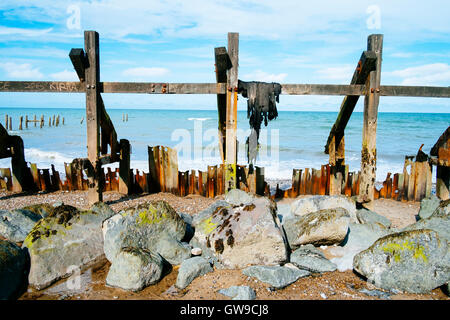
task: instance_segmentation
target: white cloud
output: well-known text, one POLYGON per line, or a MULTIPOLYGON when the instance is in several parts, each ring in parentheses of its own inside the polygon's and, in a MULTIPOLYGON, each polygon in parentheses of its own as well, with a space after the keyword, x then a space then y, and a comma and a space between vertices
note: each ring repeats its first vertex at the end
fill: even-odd
POLYGON ((356 67, 349 65, 343 65, 345 66, 331 67, 323 68, 318 70, 317 73, 321 78, 329 80, 338 81, 342 82, 343 81, 350 82, 353 74, 354 72, 354 68, 356 67))
POLYGON ((63 71, 50 74, 50 77, 53 79, 61 81, 77 81, 78 79, 78 77, 75 71, 73 71, 65 69, 63 71))
POLYGON ((161 77, 167 75, 169 72, 169 70, 165 68, 157 67, 139 67, 135 68, 131 68, 124 70, 122 74, 127 77, 134 80, 158 80, 157 77, 161 77))
POLYGON ((389 76, 401 79, 401 85, 441 85, 448 86, 450 79, 450 66, 445 63, 435 63, 433 64, 429 64, 413 67, 403 69, 390 72, 384 72, 383 76, 389 76))
POLYGON ((8 27, 0 26, 0 35, 12 35, 16 36, 17 35, 29 37, 35 37, 42 36, 42 35, 50 33, 53 29, 54 28, 40 29, 30 29, 20 28, 8 27))
POLYGON ((33 80, 36 79, 42 79, 43 75, 39 70, 39 68, 34 68, 31 64, 27 63, 20 64, 11 62, 7 62, 5 63, 0 63, 0 67, 5 71, 7 77, 21 79, 33 80))
POLYGON ((243 75, 242 78, 248 81, 252 81, 271 82, 277 82, 279 83, 284 81, 288 74, 286 73, 274 74, 270 74, 265 72, 261 70, 257 70, 252 73, 243 75))

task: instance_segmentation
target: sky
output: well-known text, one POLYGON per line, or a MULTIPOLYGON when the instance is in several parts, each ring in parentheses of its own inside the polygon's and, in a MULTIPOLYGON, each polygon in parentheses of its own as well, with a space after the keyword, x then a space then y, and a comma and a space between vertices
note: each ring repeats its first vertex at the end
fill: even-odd
MULTIPOLYGON (((450 2, 429 0, 349 1, 321 0, 309 1, 277 0, 224 1, 120 0, 87 1, 27 0, 2 0, 0 4, 0 80, 79 81, 68 57, 71 48, 84 47, 83 30, 94 30, 100 33, 100 53, 101 81, 178 82, 215 82, 214 65, 214 47, 227 46, 227 32, 239 32, 239 79, 246 81, 260 81, 290 83, 348 84, 362 52, 367 49, 367 36, 380 33, 384 35, 381 84, 388 85, 450 86, 450 2)), ((149 95, 103 94, 107 108, 123 108, 216 109, 216 97, 212 95, 149 95)), ((85 99, 83 94, 0 93, 0 107, 25 107, 84 108, 85 99)), ((427 98, 381 97, 379 112, 450 112, 449 99, 427 98)), ((335 96, 284 96, 280 97, 279 110, 312 111, 338 111, 343 97, 335 96)), ((245 99, 239 98, 239 109, 244 110, 246 105, 245 99)), ((362 111, 363 103, 361 98, 355 111, 362 111)))

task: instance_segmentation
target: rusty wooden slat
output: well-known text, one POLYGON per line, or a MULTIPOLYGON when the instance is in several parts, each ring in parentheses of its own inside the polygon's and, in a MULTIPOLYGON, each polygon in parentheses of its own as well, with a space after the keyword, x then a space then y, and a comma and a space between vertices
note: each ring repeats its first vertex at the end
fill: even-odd
POLYGON ((198 191, 200 195, 204 196, 205 194, 205 190, 203 182, 203 177, 204 173, 203 172, 199 170, 198 173, 198 191))
POLYGON ((191 170, 189 177, 189 194, 195 194, 195 179, 196 175, 195 174, 195 170, 191 170))
POLYGON ((217 195, 225 194, 224 193, 224 164, 220 164, 217 168, 217 180, 216 185, 217 195))
POLYGON ((347 175, 348 175, 345 184, 344 191, 344 195, 348 196, 349 198, 352 194, 352 186, 351 188, 353 181, 353 174, 352 172, 348 172, 347 175))
POLYGON ((321 167, 320 174, 319 193, 319 195, 324 195, 326 194, 327 184, 327 172, 326 165, 322 165, 321 167))
POLYGON ((417 177, 416 170, 416 162, 412 162, 411 165, 411 173, 409 178, 408 193, 408 201, 414 201, 414 197, 416 181, 417 177))
POLYGON ((37 189, 38 190, 42 190, 41 188, 39 176, 39 170, 37 169, 37 165, 34 163, 30 163, 30 169, 33 179, 34 182, 37 189))
POLYGON ((396 173, 394 175, 392 187, 391 198, 394 200, 398 200, 399 191, 398 189, 399 175, 400 174, 396 173))
POLYGON ((389 199, 391 198, 392 190, 392 182, 391 173, 388 173, 386 180, 386 192, 385 197, 389 199))

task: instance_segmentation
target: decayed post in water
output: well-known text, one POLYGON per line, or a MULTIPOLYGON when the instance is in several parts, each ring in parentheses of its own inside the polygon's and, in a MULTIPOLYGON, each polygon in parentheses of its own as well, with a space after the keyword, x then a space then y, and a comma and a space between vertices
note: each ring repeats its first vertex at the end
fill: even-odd
POLYGON ((130 183, 131 178, 130 171, 130 142, 126 139, 120 139, 120 153, 119 176, 119 192, 127 195, 131 193, 130 183))
POLYGON ((237 148, 237 141, 236 137, 237 125, 237 106, 238 84, 238 65, 239 43, 239 33, 228 33, 228 53, 232 67, 228 70, 227 77, 227 90, 226 97, 227 95, 226 122, 226 148, 225 161, 226 165, 225 180, 225 192, 227 192, 231 189, 235 189, 237 184, 236 180, 237 148))
POLYGON ((373 208, 374 192, 374 188, 376 176, 376 163, 377 157, 376 140, 377 120, 381 75, 382 53, 383 35, 377 34, 368 36, 368 50, 375 52, 377 58, 375 70, 371 72, 366 82, 366 93, 364 103, 363 138, 362 139, 361 164, 361 173, 359 201, 363 202, 368 209, 373 208))
POLYGON ((93 31, 85 31, 85 50, 87 59, 89 64, 85 71, 86 81, 85 79, 86 91, 86 114, 87 140, 88 158, 91 163, 94 170, 93 175, 89 179, 88 200, 91 205, 98 201, 102 201, 102 172, 101 164, 99 160, 100 148, 100 91, 99 84, 100 80, 99 63, 99 36, 97 32, 93 31))

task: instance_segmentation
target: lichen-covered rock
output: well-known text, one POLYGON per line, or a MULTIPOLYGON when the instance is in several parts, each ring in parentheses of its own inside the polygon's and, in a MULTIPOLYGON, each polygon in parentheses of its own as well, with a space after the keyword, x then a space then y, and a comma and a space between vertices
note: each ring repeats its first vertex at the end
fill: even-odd
POLYGON ((420 204, 420 209, 418 213, 418 215, 420 219, 424 219, 430 217, 434 211, 438 208, 441 201, 436 195, 432 194, 431 196, 423 199, 422 200, 420 204))
POLYGON ((141 290, 150 285, 157 283, 161 278, 163 274, 164 264, 163 258, 158 254, 144 249, 134 248, 122 248, 119 253, 113 261, 109 270, 106 280, 106 284, 109 286, 122 288, 122 289, 136 292, 141 290))
POLYGON ((231 287, 226 289, 222 289, 218 291, 219 293, 232 298, 232 300, 253 300, 256 298, 256 294, 254 290, 251 287, 247 286, 233 286, 231 287))
POLYGON ((436 232, 427 229, 421 230, 406 231, 393 234, 380 238, 369 248, 361 252, 355 256, 353 266, 355 271, 366 277, 368 281, 385 290, 399 290, 412 293, 428 293, 433 289, 442 285, 450 280, 450 257, 447 242, 441 240, 436 232))
POLYGON ((27 210, 39 215, 43 218, 44 218, 50 215, 53 211, 55 207, 57 207, 58 206, 47 204, 49 203, 43 203, 41 204, 37 204, 23 207, 22 209, 25 210, 27 210))
POLYGON ((234 206, 248 205, 252 203, 255 199, 254 195, 238 189, 233 189, 226 193, 225 197, 225 201, 234 206))
POLYGON ((39 215, 31 211, 22 209, 10 210, 12 211, 4 210, 0 210, 0 236, 1 236, 13 242, 23 242, 26 237, 31 230, 34 226, 42 217, 39 215))
POLYGON ((111 208, 104 203, 98 202, 92 206, 90 210, 81 211, 74 207, 66 205, 56 207, 50 215, 38 222, 27 236, 23 244, 28 250, 31 258, 31 267, 29 277, 29 284, 39 290, 45 288, 58 280, 69 276, 75 272, 76 268, 83 270, 104 260, 102 229, 102 222, 114 214, 111 208))
POLYGON ((15 244, 8 241, 0 240, 0 300, 9 300, 16 299, 27 289, 28 281, 27 282, 30 261, 26 250, 23 250, 15 244))
POLYGON ((291 250, 296 250, 299 246, 307 244, 322 245, 340 244, 345 238, 347 234, 350 217, 345 209, 341 208, 336 208, 334 209, 327 209, 314 212, 299 216, 295 216, 284 220, 283 225, 291 250))
POLYGON ((390 228, 392 223, 389 219, 370 210, 366 209, 358 209, 356 213, 357 218, 359 223, 363 224, 372 223, 378 223, 382 225, 387 228, 390 228))
POLYGON ((284 236, 281 225, 276 214, 276 203, 266 198, 261 197, 253 199, 253 203, 239 205, 228 203, 224 206, 216 206, 214 211, 208 208, 209 215, 200 214, 204 219, 194 219, 195 234, 191 242, 191 246, 201 248, 204 256, 216 258, 220 262, 216 266, 233 269, 245 267, 251 265, 277 265, 287 261, 288 253, 284 236))
POLYGON ((291 268, 283 266, 251 266, 244 269, 242 273, 250 277, 254 277, 261 281, 269 284, 273 287, 279 289, 283 288, 303 277, 309 276, 311 273, 305 270, 291 268))
POLYGON ((431 216, 434 217, 440 217, 449 216, 450 212, 450 199, 442 201, 441 201, 438 206, 432 214, 431 216))
POLYGON ((327 209, 344 208, 348 213, 353 223, 358 223, 356 215, 356 203, 354 199, 341 195, 326 196, 318 195, 314 195, 301 198, 292 202, 291 207, 291 213, 296 216, 301 216, 321 210, 327 209))
POLYGON ((326 258, 324 254, 318 249, 311 245, 305 245, 307 246, 302 246, 290 254, 290 262, 299 268, 305 270, 315 273, 331 272, 336 270, 337 266, 326 258))
POLYGON ((104 251, 107 258, 111 263, 120 251, 122 247, 130 247, 144 249, 161 254, 169 263, 177 265, 191 256, 191 248, 181 243, 186 231, 186 223, 166 201, 153 201, 129 208, 110 218, 103 223, 104 251))
POLYGON ((175 286, 179 289, 183 289, 187 287, 194 279, 205 274, 214 271, 210 264, 207 260, 201 257, 194 257, 183 261, 179 269, 175 286))

